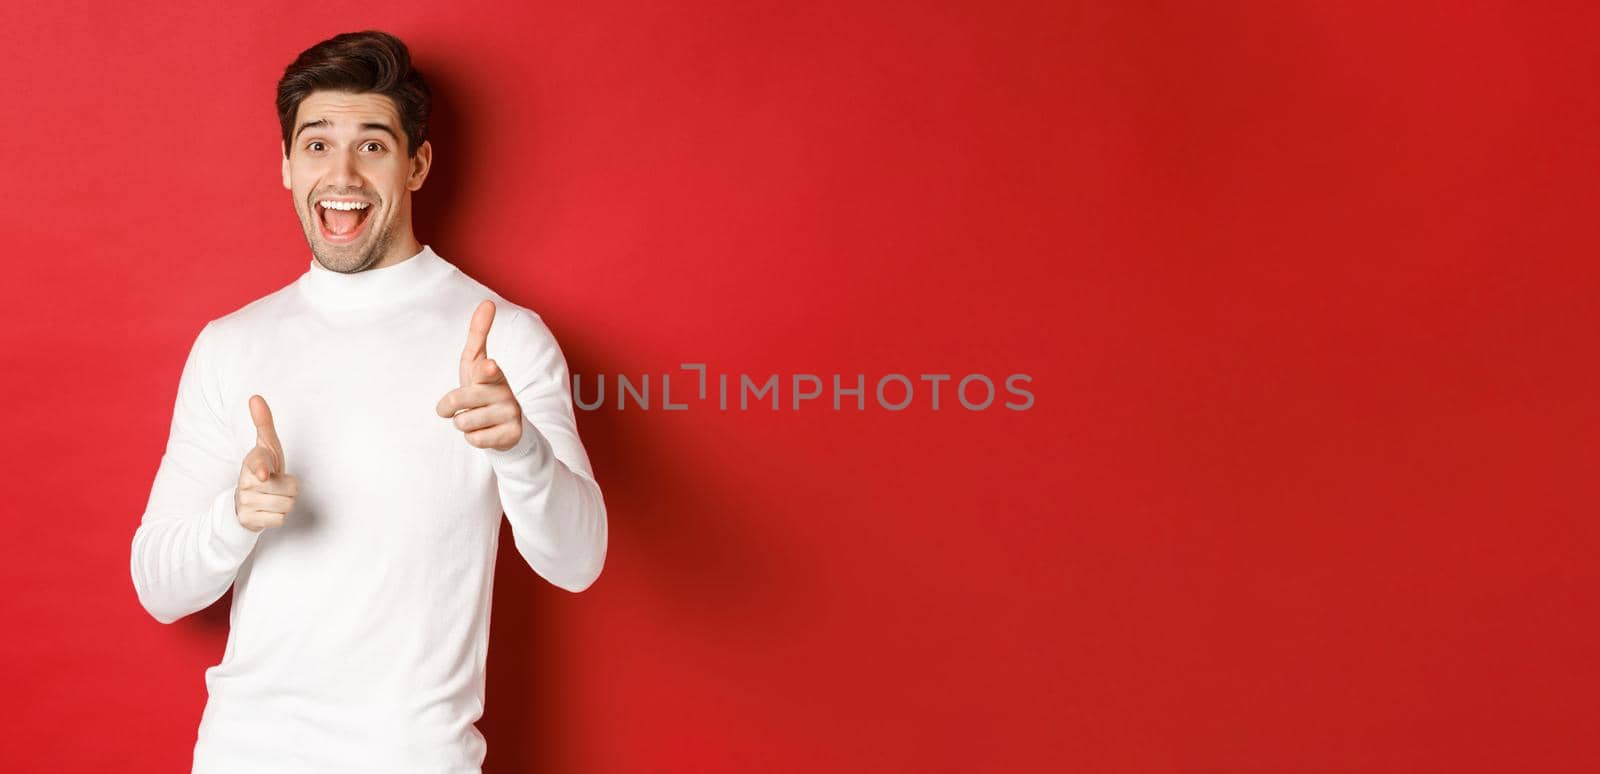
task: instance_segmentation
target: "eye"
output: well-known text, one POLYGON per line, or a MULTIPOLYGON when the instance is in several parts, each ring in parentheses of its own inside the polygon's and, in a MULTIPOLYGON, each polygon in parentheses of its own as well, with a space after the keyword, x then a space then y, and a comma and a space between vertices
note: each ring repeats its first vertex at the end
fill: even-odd
POLYGON ((368 141, 362 145, 363 151, 370 148, 374 152, 379 152, 384 149, 382 143, 375 141, 368 141))
POLYGON ((306 147, 309 151, 319 152, 324 149, 324 144, 320 141, 313 141, 308 143, 306 147))

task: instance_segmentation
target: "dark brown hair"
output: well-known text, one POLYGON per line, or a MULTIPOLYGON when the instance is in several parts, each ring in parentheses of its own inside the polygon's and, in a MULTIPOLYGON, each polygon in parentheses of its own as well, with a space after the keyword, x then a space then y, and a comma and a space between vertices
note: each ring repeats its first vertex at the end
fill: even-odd
POLYGON ((276 104, 283 138, 285 155, 289 153, 297 110, 301 102, 314 91, 326 90, 356 93, 373 92, 387 96, 395 103, 408 145, 408 156, 413 156, 427 136, 427 127, 431 109, 431 93, 421 73, 413 68, 407 47, 395 36, 375 29, 336 35, 305 50, 286 69, 277 86, 276 104))

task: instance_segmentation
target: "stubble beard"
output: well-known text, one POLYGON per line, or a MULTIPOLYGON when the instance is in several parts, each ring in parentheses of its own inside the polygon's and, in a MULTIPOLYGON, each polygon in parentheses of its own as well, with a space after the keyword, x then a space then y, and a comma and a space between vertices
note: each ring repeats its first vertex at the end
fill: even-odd
MULTIPOLYGON (((376 234, 370 234, 367 249, 355 254, 328 247, 320 238, 320 224, 309 220, 302 222, 308 244, 318 262, 331 271, 342 273, 356 273, 370 269, 385 256, 394 238, 394 229, 392 223, 376 234)), ((315 205, 311 205, 311 218, 317 218, 321 215, 315 211, 315 205)), ((368 224, 369 229, 376 224, 368 224)))

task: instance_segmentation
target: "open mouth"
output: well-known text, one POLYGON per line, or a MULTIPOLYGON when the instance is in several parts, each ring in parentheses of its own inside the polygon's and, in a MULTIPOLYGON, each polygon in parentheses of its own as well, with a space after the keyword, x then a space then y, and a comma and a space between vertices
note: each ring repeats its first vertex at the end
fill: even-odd
POLYGON ((322 237, 325 241, 336 244, 352 242, 362 234, 373 205, 366 201, 351 199, 324 199, 316 202, 314 206, 317 212, 317 218, 322 237))

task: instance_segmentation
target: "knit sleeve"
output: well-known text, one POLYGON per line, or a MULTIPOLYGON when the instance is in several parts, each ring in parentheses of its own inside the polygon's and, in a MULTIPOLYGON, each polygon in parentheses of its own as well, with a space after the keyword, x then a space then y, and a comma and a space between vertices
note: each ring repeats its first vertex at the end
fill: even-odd
POLYGON ((156 620, 167 624, 212 604, 227 590, 261 533, 246 528, 236 518, 234 500, 243 455, 232 448, 220 408, 222 404, 215 353, 217 333, 212 322, 207 324, 195 338, 181 375, 168 439, 143 517, 133 536, 130 569, 139 602, 156 620))
MULTIPOLYGON (((516 445, 508 450, 485 449, 494 470, 501 504, 512 527, 516 548, 535 572, 558 587, 577 593, 589 587, 602 571, 608 544, 607 517, 604 502, 576 428, 567 363, 551 331, 537 314, 519 307, 506 323, 503 337, 488 344, 488 352, 505 374, 523 411, 522 436, 516 445)), ((490 335, 502 332, 498 322, 490 335)))

